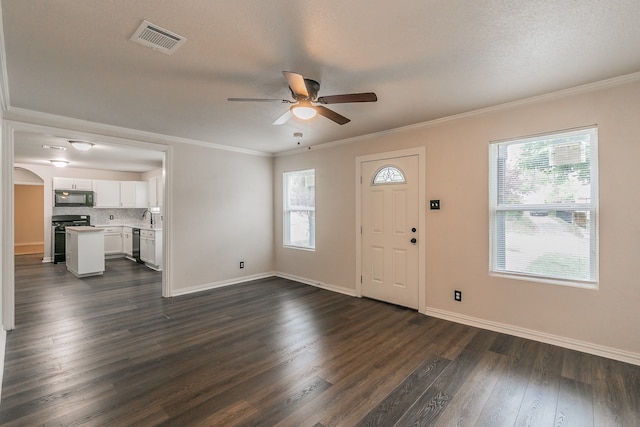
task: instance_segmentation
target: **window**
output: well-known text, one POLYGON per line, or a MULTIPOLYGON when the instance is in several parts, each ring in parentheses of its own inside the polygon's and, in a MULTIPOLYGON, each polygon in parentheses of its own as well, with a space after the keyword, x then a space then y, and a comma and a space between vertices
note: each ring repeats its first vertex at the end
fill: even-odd
POLYGON ((285 246, 311 249, 315 249, 315 169, 290 172, 284 172, 283 177, 284 189, 283 193, 284 197, 284 232, 283 241, 285 246))
POLYGON ((395 167, 391 166, 385 166, 378 171, 375 175, 373 179, 373 185, 377 185, 393 183, 404 183, 406 182, 405 178, 403 174, 400 170, 395 167))
POLYGON ((561 284, 595 288, 598 282, 597 159, 597 128, 589 128, 502 142, 492 143, 490 147, 490 273, 511 275, 515 277, 561 284))

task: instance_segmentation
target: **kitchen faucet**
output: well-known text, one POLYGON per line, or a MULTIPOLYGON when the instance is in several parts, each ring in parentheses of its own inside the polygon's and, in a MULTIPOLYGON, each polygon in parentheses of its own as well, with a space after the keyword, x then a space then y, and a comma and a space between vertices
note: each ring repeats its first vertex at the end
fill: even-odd
POLYGON ((150 225, 153 226, 153 216, 152 212, 147 209, 147 210, 144 211, 142 218, 143 220, 147 218, 146 217, 147 213, 149 213, 150 221, 150 225))

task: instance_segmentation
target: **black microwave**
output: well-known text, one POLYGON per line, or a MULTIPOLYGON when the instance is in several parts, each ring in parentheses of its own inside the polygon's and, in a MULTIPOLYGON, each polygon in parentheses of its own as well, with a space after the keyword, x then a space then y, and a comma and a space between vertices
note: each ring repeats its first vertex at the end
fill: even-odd
POLYGON ((94 207, 94 192, 92 191, 59 190, 54 190, 54 207, 94 207))

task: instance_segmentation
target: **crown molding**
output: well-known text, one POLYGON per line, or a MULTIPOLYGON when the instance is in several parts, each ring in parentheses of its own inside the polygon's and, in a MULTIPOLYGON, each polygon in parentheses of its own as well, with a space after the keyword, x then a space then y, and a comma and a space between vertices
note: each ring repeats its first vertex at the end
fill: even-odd
POLYGON ((3 117, 6 121, 36 125, 46 126, 73 131, 95 134, 124 139, 155 143, 165 145, 178 144, 195 145, 207 148, 265 157, 274 157, 270 153, 238 148, 219 144, 161 134, 94 122, 32 110, 15 107, 9 107, 5 112, 3 117))
MULTIPOLYGON (((552 92, 496 105, 458 114, 405 126, 340 140, 333 141, 308 147, 305 151, 331 148, 340 145, 347 144, 370 139, 377 137, 432 127, 445 123, 462 119, 479 116, 490 113, 543 102, 618 86, 640 81, 640 72, 636 72, 629 74, 552 92)), ((294 149, 281 152, 274 155, 276 157, 292 155, 301 153, 302 148, 294 149)))

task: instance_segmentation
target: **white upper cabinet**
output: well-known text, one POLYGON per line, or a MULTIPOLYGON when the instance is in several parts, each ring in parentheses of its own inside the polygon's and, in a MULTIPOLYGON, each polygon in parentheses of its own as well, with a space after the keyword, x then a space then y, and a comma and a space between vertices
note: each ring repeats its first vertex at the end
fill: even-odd
POLYGON ((148 207, 159 207, 163 206, 164 186, 162 176, 153 177, 148 180, 148 207))
POLYGON ((101 180, 94 180, 95 203, 95 207, 100 208, 147 208, 147 182, 141 181, 123 181, 101 180))
POLYGON ((57 177, 53 177, 53 186, 54 190, 68 190, 89 191, 93 191, 93 181, 88 179, 80 179, 57 177))
POLYGON ((120 181, 120 207, 127 208, 146 208, 148 201, 147 195, 148 191, 146 182, 140 181, 120 181))
POLYGON ((120 181, 100 180, 93 180, 95 196, 94 194, 96 208, 120 208, 120 181))

